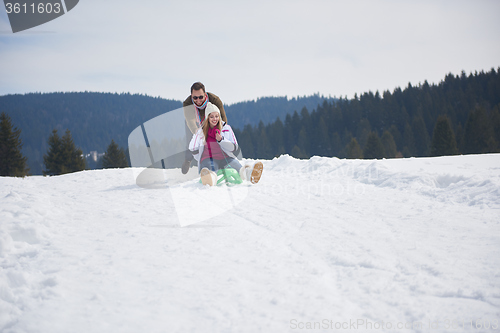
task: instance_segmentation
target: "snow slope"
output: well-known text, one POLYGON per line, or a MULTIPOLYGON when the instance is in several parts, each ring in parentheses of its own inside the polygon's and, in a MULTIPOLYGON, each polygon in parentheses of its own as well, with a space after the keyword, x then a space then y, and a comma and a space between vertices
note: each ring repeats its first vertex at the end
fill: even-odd
MULTIPOLYGON (((309 160, 299 160, 286 156, 264 162, 264 174, 260 183, 253 186, 246 184, 230 189, 245 196, 234 208, 221 207, 220 214, 202 222, 180 227, 171 193, 188 198, 196 193, 213 194, 215 206, 223 188, 207 188, 194 181, 147 189, 136 186, 131 169, 88 171, 54 177, 0 178, 0 332, 267 332, 334 331, 446 332, 450 331, 491 332, 500 331, 500 154, 449 157, 382 160, 348 160, 314 157, 309 160)), ((198 208, 196 202, 187 202, 195 214, 198 208)))

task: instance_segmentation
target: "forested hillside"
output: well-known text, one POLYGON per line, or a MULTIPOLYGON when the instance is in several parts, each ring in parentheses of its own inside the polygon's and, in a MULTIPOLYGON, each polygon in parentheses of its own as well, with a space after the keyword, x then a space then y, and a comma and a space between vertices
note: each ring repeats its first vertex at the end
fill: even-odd
POLYGON ((354 158, 367 158, 429 156, 431 149, 434 127, 439 116, 443 116, 448 122, 452 130, 458 153, 483 153, 500 151, 500 72, 493 69, 491 71, 471 74, 447 75, 443 81, 436 85, 431 85, 426 82, 417 86, 408 85, 405 89, 397 88, 392 92, 368 92, 351 99, 341 99, 336 102, 325 102, 315 110, 303 109, 267 125, 262 122, 256 126, 245 126, 243 130, 236 130, 237 135, 245 157, 268 159, 286 153, 301 158, 307 158, 315 155, 354 158))
MULTIPOLYGON (((281 97, 267 97, 226 106, 229 122, 234 128, 245 157, 266 159, 286 153, 299 158, 307 158, 314 155, 354 158, 367 158, 425 156, 439 151, 433 144, 434 128, 439 117, 443 130, 441 142, 455 147, 443 147, 442 151, 461 153, 480 153, 500 151, 500 72, 493 69, 489 72, 455 75, 449 74, 438 84, 423 83, 416 86, 408 85, 405 89, 397 88, 392 92, 368 92, 350 99, 335 99, 317 95, 293 98, 281 97)), ((104 152, 112 140, 126 149, 128 136, 133 129, 146 121, 164 113, 181 107, 182 102, 140 95, 83 92, 79 93, 58 93, 14 95, 0 96, 0 112, 4 112, 11 117, 13 125, 21 130, 21 138, 24 144, 22 152, 28 159, 28 165, 32 174, 41 174, 43 169, 43 156, 48 150, 47 142, 52 130, 57 129, 61 136, 68 128, 76 145, 87 155, 90 151, 104 152)))
POLYGON ((293 114, 294 111, 299 110, 305 107, 309 110, 315 109, 325 101, 333 103, 339 99, 329 97, 325 97, 319 94, 315 94, 310 96, 296 97, 291 98, 283 97, 263 97, 253 101, 248 101, 236 103, 225 107, 228 117, 228 123, 234 128, 238 128, 242 129, 245 125, 257 125, 261 120, 265 125, 274 122, 278 117, 284 119, 287 114, 293 114))
POLYGON ((9 95, 0 97, 0 110, 8 114, 12 119, 12 123, 22 131, 21 136, 23 143, 23 153, 28 159, 28 164, 32 174, 41 174, 43 167, 43 155, 48 151, 48 139, 53 129, 57 129, 62 136, 68 128, 75 143, 85 154, 91 151, 104 152, 112 139, 123 147, 127 146, 128 136, 132 130, 145 121, 168 111, 181 107, 181 102, 139 95, 82 92, 84 93, 49 93, 45 94, 35 93, 20 95, 9 95))
MULTIPOLYGON (((80 93, 33 93, 22 95, 12 95, 0 96, 0 112, 4 112, 10 116, 14 126, 20 129, 23 142, 23 153, 28 159, 28 164, 32 174, 41 174, 43 169, 43 155, 47 152, 48 146, 47 141, 53 129, 57 129, 61 135, 69 128, 75 144, 86 154, 93 150, 102 154, 113 139, 119 146, 126 148, 128 136, 132 130, 144 122, 164 113, 182 107, 181 101, 169 100, 140 95, 82 92, 80 93)), ((245 124, 257 124, 261 120, 267 123, 303 107, 313 108, 322 103, 325 98, 318 95, 288 99, 284 97, 264 97, 257 100, 238 103, 226 107, 229 122, 236 128, 241 127, 245 124)))

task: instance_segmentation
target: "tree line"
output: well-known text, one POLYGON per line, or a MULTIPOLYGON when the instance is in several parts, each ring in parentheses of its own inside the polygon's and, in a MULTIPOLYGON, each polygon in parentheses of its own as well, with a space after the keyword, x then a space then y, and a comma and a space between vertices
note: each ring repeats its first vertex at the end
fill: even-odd
POLYGON ((20 95, 12 95, 0 96, 0 112, 4 112, 10 116, 14 125, 22 129, 21 137, 23 141, 22 154, 28 158, 28 166, 33 174, 42 174, 44 166, 43 156, 49 148, 47 139, 54 128, 63 135, 66 129, 70 130, 72 137, 85 154, 93 151, 104 152, 112 139, 121 147, 126 147, 128 136, 132 130, 140 124, 159 115, 182 106, 181 101, 168 100, 157 97, 125 93, 120 94, 87 92, 68 92, 66 93, 32 93, 20 95))
MULTIPOLYGON (((280 97, 262 97, 252 101, 246 101, 224 106, 228 119, 228 123, 234 128, 243 128, 246 124, 257 125, 261 121, 265 124, 273 123, 279 117, 283 119, 288 114, 292 114, 295 110, 299 110, 304 107, 311 110, 324 101, 333 102, 338 98, 330 97, 326 97, 319 94, 315 94, 310 96, 294 97, 290 98, 286 96, 280 97)), ((225 97, 221 95, 222 101, 225 97)))
MULTIPOLYGON (((47 138, 53 129, 57 129, 62 134, 69 128, 73 138, 86 155, 91 151, 104 152, 111 139, 124 148, 127 144, 128 135, 139 125, 155 117, 183 106, 181 100, 171 100, 144 95, 124 93, 120 94, 89 92, 57 92, 55 93, 32 93, 0 96, 0 112, 4 112, 10 116, 14 124, 23 130, 21 136, 24 144, 22 151, 28 160, 28 165, 33 174, 42 174, 44 166, 43 157, 48 148, 47 138)), ((317 95, 293 98, 281 97, 265 97, 252 101, 247 101, 225 106, 230 124, 236 128, 241 128, 246 124, 256 125, 260 119, 266 124, 272 122, 279 116, 283 116, 305 106, 311 109, 325 100, 331 101, 334 99, 317 95)), ((189 86, 184 95, 178 97, 183 100, 189 93, 189 86)), ((224 96, 223 92, 214 91, 224 101, 224 96)), ((89 160, 90 167, 95 167, 94 162, 89 160)))
MULTIPOLYGON (((68 128, 62 137, 58 135, 58 130, 54 129, 48 139, 48 144, 49 148, 47 152, 43 157, 45 167, 43 171, 43 175, 48 176, 65 174, 80 171, 87 169, 87 165, 85 157, 81 149, 76 146, 68 128)), ((30 175, 30 170, 27 164, 27 159, 21 152, 23 144, 20 136, 21 130, 13 125, 10 117, 5 113, 0 113, 0 176, 12 176, 21 177, 30 175)), ((122 168, 130 166, 124 149, 120 147, 112 140, 100 162, 101 168, 122 168)))
MULTIPOLYGON (((449 74, 439 84, 430 85, 426 82, 417 86, 408 85, 405 89, 397 88, 392 92, 386 91, 382 94, 369 92, 353 98, 326 99, 311 112, 304 106, 300 112, 287 113, 283 121, 279 118, 266 124, 261 119, 258 125, 247 124, 241 128, 233 128, 245 157, 269 159, 286 153, 298 158, 308 158, 315 155, 345 158, 383 158, 500 152, 500 69, 486 72, 456 75, 449 74)), ((72 123, 75 119, 63 113, 73 115, 77 110, 83 113, 78 116, 88 129, 91 122, 84 116, 101 113, 101 106, 105 111, 114 110, 107 118, 134 119, 128 126, 132 128, 173 106, 160 99, 154 99, 155 107, 151 107, 151 98, 146 96, 85 93, 28 95, 36 100, 42 96, 46 104, 38 109, 39 113, 51 118, 48 111, 51 99, 63 109, 59 123, 47 140, 38 139, 37 144, 45 148, 39 154, 41 172, 31 169, 24 152, 20 129, 14 126, 11 119, 6 113, 2 113, 0 119, 0 175, 22 176, 30 173, 52 175, 82 170, 89 167, 83 155, 83 149, 76 147, 70 130, 59 136, 60 125, 72 123), (96 97, 100 104, 94 99, 94 108, 87 113, 84 108, 77 108, 64 99, 59 99, 60 95, 77 99, 84 98, 87 94, 96 97), (131 100, 144 102, 144 111, 139 118, 133 110, 124 106, 131 100), (116 106, 125 108, 122 113, 115 111, 116 106), (112 100, 113 107, 105 107, 112 100)), ((124 167, 128 165, 127 153, 120 145, 127 137, 121 134, 117 143, 111 138, 108 129, 114 126, 111 122, 93 127, 95 134, 87 135, 80 131, 76 141, 87 143, 108 140, 106 152, 98 167, 124 167)), ((25 117, 24 122, 29 136, 46 127, 31 122, 45 123, 36 117, 25 117)), ((277 98, 271 98, 264 103, 273 106, 277 98)), ((230 113, 229 119, 236 116, 230 113)))
POLYGON ((429 85, 427 81, 417 86, 408 85, 405 89, 397 88, 392 92, 368 92, 350 99, 344 98, 331 102, 325 101, 311 112, 306 108, 287 115, 283 121, 279 118, 267 125, 262 122, 255 126, 245 125, 243 129, 234 129, 245 157, 271 159, 282 154, 289 154, 298 158, 308 158, 315 155, 322 156, 335 156, 341 158, 382 158, 431 156, 496 152, 500 152, 500 69, 486 72, 456 75, 449 74, 438 84, 429 85))

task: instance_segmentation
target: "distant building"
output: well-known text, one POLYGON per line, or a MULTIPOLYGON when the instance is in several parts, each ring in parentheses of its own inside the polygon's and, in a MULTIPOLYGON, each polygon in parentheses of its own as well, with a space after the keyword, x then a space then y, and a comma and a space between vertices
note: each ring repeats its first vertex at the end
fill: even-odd
POLYGON ((99 153, 96 151, 90 151, 89 153, 85 155, 85 157, 87 160, 87 168, 92 170, 98 168, 100 168, 100 164, 99 162, 101 158, 106 154, 104 153, 99 153))
POLYGON ((89 153, 91 159, 95 162, 97 162, 98 156, 98 152, 96 151, 90 151, 90 155, 89 153))

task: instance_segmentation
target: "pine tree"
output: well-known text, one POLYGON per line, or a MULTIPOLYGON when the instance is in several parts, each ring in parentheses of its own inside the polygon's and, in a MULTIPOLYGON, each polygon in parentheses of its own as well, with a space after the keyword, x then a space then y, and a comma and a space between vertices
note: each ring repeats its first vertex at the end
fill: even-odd
POLYGON ((369 136, 368 137, 363 154, 365 159, 376 159, 383 158, 385 155, 384 147, 381 140, 380 139, 376 132, 371 132, 369 136))
POLYGON ((483 107, 478 107, 476 110, 470 113, 465 126, 464 143, 464 153, 468 154, 496 152, 497 148, 497 144, 494 138, 493 127, 486 112, 483 107))
POLYGON ((70 131, 66 130, 65 135, 61 138, 58 134, 56 129, 54 129, 48 141, 49 147, 47 154, 43 157, 46 168, 43 172, 44 175, 59 175, 84 170, 86 166, 82 151, 82 150, 76 147, 72 139, 70 131))
POLYGON ((267 134, 265 126, 262 121, 260 121, 259 126, 256 130, 258 134, 258 135, 255 140, 257 144, 256 155, 257 158, 265 159, 269 159, 273 158, 273 155, 270 143, 267 134))
POLYGON ((303 159, 307 159, 308 157, 296 144, 292 149, 290 155, 296 158, 303 159))
POLYGON ((500 143, 500 105, 499 103, 492 111, 490 115, 491 122, 493 130, 495 140, 499 145, 500 143))
POLYGON ((403 137, 400 132, 396 125, 393 124, 389 129, 389 131, 393 138, 396 144, 396 151, 404 149, 403 148, 403 137))
POLYGON ((330 138, 328 134, 328 129, 323 117, 319 117, 318 129, 317 140, 313 140, 313 145, 311 153, 312 155, 323 156, 332 156, 331 147, 331 142, 330 138))
POLYGON ((302 126, 302 122, 300 117, 297 111, 294 111, 294 112, 291 118, 291 128, 293 137, 296 138, 302 126))
POLYGON ((43 158, 46 169, 43 172, 44 175, 55 175, 61 173, 62 156, 63 155, 62 150, 62 144, 61 139, 58 134, 56 129, 54 129, 51 135, 48 140, 49 149, 46 156, 45 154, 43 158))
POLYGON ((69 130, 67 129, 65 133, 62 138, 63 151, 65 155, 68 163, 64 165, 63 169, 63 173, 68 173, 80 171, 85 170, 86 166, 86 162, 81 149, 76 147, 74 143, 69 130))
POLYGON ((302 127, 299 133, 298 134, 297 145, 300 149, 300 151, 304 154, 304 158, 308 158, 312 155, 310 155, 309 146, 309 138, 306 131, 305 127, 302 127))
POLYGON ((410 157, 415 156, 415 145, 413 132, 410 125, 406 123, 404 131, 403 138, 404 143, 403 150, 402 152, 404 157, 410 157))
POLYGON ((293 128, 293 120, 291 115, 287 114, 285 118, 284 133, 284 145, 285 151, 290 154, 295 145, 297 133, 294 133, 293 128))
POLYGON ((0 176, 15 176, 19 177, 28 175, 30 169, 26 167, 27 158, 22 155, 21 150, 23 144, 20 138, 21 130, 17 128, 13 128, 10 117, 3 112, 0 116, 0 176))
POLYGON ((352 138, 349 144, 347 145, 346 150, 346 155, 348 159, 362 159, 363 157, 363 153, 359 144, 355 138, 352 138))
POLYGON ((248 124, 244 126, 243 132, 239 132, 236 128, 235 130, 235 134, 238 140, 238 143, 241 148, 241 151, 244 157, 249 158, 255 158, 254 143, 253 145, 252 135, 253 129, 251 125, 248 124))
POLYGON ((429 135, 424 121, 422 116, 414 118, 412 122, 412 131, 414 136, 415 150, 416 156, 428 156, 429 146, 429 135))
POLYGON ((129 166, 125 153, 124 149, 120 147, 112 140, 107 149, 104 156, 103 155, 102 165, 104 169, 111 168, 125 168, 129 166))
POLYGON ((450 121, 447 116, 439 116, 436 123, 433 134, 431 146, 431 156, 439 156, 454 155, 458 154, 457 146, 454 134, 451 128, 450 121))
POLYGON ((364 118, 359 121, 355 135, 355 137, 360 140, 359 141, 360 143, 363 148, 365 143, 366 144, 368 137, 372 131, 372 128, 370 123, 368 119, 364 118))
POLYGON ((457 127, 455 137, 457 145, 457 148, 459 153, 464 151, 464 140, 465 132, 461 124, 460 123, 457 127))
POLYGON ((272 150, 275 157, 279 156, 285 153, 284 134, 284 127, 282 122, 279 117, 278 117, 275 122, 271 125, 270 124, 269 140, 272 147, 272 150))
POLYGON ((331 155, 327 155, 330 156, 335 156, 340 157, 342 146, 340 136, 337 132, 334 132, 331 136, 331 155))
POLYGON ((310 131, 309 130, 312 126, 311 116, 310 116, 309 112, 306 107, 303 107, 301 110, 301 127, 306 129, 306 131, 310 131))
POLYGON ((385 157, 390 158, 395 158, 397 153, 397 150, 395 141, 392 135, 389 131, 385 130, 381 138, 382 143, 384 147, 385 155, 385 157))

